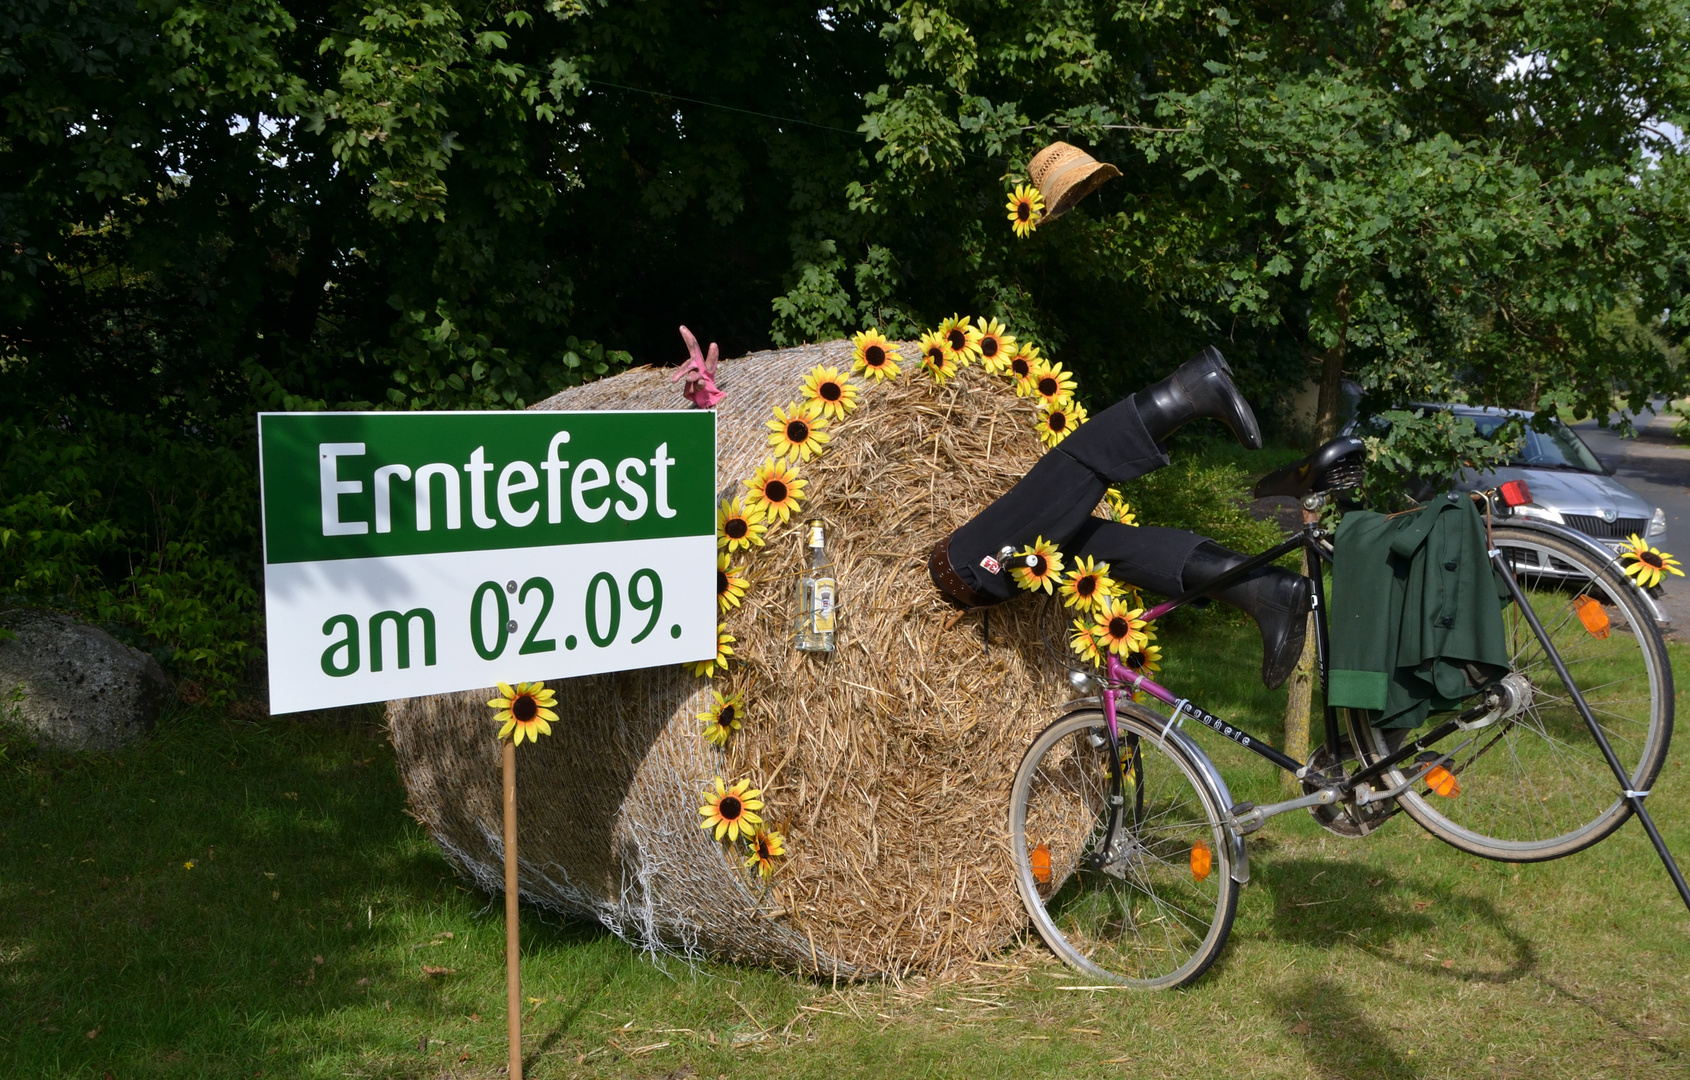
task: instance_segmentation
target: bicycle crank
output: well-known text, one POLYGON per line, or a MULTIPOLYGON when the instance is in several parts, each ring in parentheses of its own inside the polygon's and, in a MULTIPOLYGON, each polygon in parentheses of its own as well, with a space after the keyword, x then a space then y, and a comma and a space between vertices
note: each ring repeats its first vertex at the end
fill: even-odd
MULTIPOLYGON (((1309 806, 1309 811, 1322 828, 1345 839, 1358 839, 1366 836, 1399 811, 1395 800, 1384 800, 1359 807, 1352 798, 1339 803, 1309 806)), ((1302 784, 1305 792, 1310 793, 1341 783, 1344 778, 1344 764, 1323 744, 1311 754, 1302 784)))

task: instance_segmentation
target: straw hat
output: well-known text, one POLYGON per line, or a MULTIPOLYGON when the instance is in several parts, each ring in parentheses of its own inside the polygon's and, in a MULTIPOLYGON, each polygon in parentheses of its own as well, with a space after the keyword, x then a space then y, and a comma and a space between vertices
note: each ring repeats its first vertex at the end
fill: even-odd
POLYGON ((1040 150, 1029 162, 1029 177, 1039 189, 1045 202, 1045 209, 1039 223, 1045 224, 1066 212, 1105 182, 1122 174, 1113 164, 1099 162, 1086 152, 1059 140, 1040 150))

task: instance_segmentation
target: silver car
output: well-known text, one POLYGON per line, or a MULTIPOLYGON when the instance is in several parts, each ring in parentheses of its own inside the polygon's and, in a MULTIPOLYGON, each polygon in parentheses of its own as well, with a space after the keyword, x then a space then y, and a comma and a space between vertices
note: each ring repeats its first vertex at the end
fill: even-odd
MULTIPOLYGON (((1522 449, 1508 465, 1494 470, 1474 473, 1464 472, 1456 481, 1457 490, 1489 489, 1511 480, 1524 480, 1532 493, 1533 504, 1515 509, 1515 516, 1546 521, 1584 533, 1616 552, 1627 546, 1627 537, 1636 534, 1659 546, 1667 532, 1665 510, 1649 503, 1611 475, 1577 434, 1557 419, 1546 433, 1527 429, 1522 449)), ((1479 434, 1489 436, 1511 418, 1531 418, 1528 412, 1487 407, 1457 405, 1437 406, 1474 422, 1479 434)))
MULTIPOLYGON (((1549 522, 1584 534, 1615 553, 1628 546, 1627 538, 1635 534, 1660 547, 1667 531, 1665 509, 1654 506, 1613 477, 1579 436, 1559 420, 1553 420, 1549 431, 1540 433, 1527 428, 1523 446, 1514 460, 1504 467, 1483 472, 1465 471, 1453 483, 1456 490, 1490 489, 1510 480, 1524 480, 1533 495, 1533 504, 1513 510, 1515 516, 1549 522)), ((1489 437, 1511 418, 1531 419, 1529 411, 1469 405, 1416 403, 1410 409, 1447 412, 1473 421, 1479 434, 1489 437)), ((1376 417, 1346 425, 1345 434, 1363 435, 1380 431, 1385 421, 1376 417)))

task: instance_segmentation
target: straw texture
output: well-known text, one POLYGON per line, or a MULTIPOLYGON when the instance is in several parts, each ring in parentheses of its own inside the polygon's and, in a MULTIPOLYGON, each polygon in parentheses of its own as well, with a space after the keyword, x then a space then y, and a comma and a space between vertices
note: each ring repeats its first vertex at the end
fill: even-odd
MULTIPOLYGON (((924 564, 930 547, 1014 483, 1043 452, 1032 429, 1037 410, 1001 380, 971 365, 942 389, 916 368, 918 350, 904 346, 904 376, 879 386, 858 378, 861 406, 832 425, 826 454, 800 467, 809 484, 805 509, 746 559, 752 585, 743 605, 723 617, 737 640, 735 662, 712 681, 673 667, 555 681, 562 724, 519 756, 520 889, 525 900, 593 919, 642 947, 709 954, 830 976, 934 972, 999 949, 1021 933, 1026 920, 1012 882, 1005 824, 1009 785, 1023 749, 1069 695, 1062 668, 1037 637, 1041 601, 1024 597, 990 612, 988 646, 979 613, 958 616, 934 591, 924 564), (771 883, 745 869, 741 849, 717 843, 699 825, 700 791, 716 777, 749 779, 765 793, 765 819, 785 834, 788 852, 771 883), (824 517, 840 590, 841 615, 835 655, 801 654, 791 646, 796 580, 804 564, 801 518, 824 517), (703 741, 700 720, 713 686, 745 694, 746 722, 722 750, 703 741)), ((485 691, 390 703, 388 721, 413 812, 460 870, 491 893, 502 888, 499 749, 485 691)), ((803 377, 818 363, 850 370, 849 342, 754 354, 720 364, 719 496, 734 497, 768 453, 764 424, 773 408, 799 399, 803 377)), ((667 371, 645 367, 564 392, 536 409, 673 408, 681 401, 667 371)))

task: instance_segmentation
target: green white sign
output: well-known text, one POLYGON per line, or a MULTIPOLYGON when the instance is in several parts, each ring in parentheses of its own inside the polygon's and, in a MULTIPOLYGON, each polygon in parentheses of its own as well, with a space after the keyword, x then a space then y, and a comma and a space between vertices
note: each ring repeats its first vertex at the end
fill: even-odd
POLYGON ((267 633, 273 714, 491 686, 497 681, 547 679, 700 660, 716 655, 714 411, 653 412, 369 413, 266 413, 259 416, 267 633))

